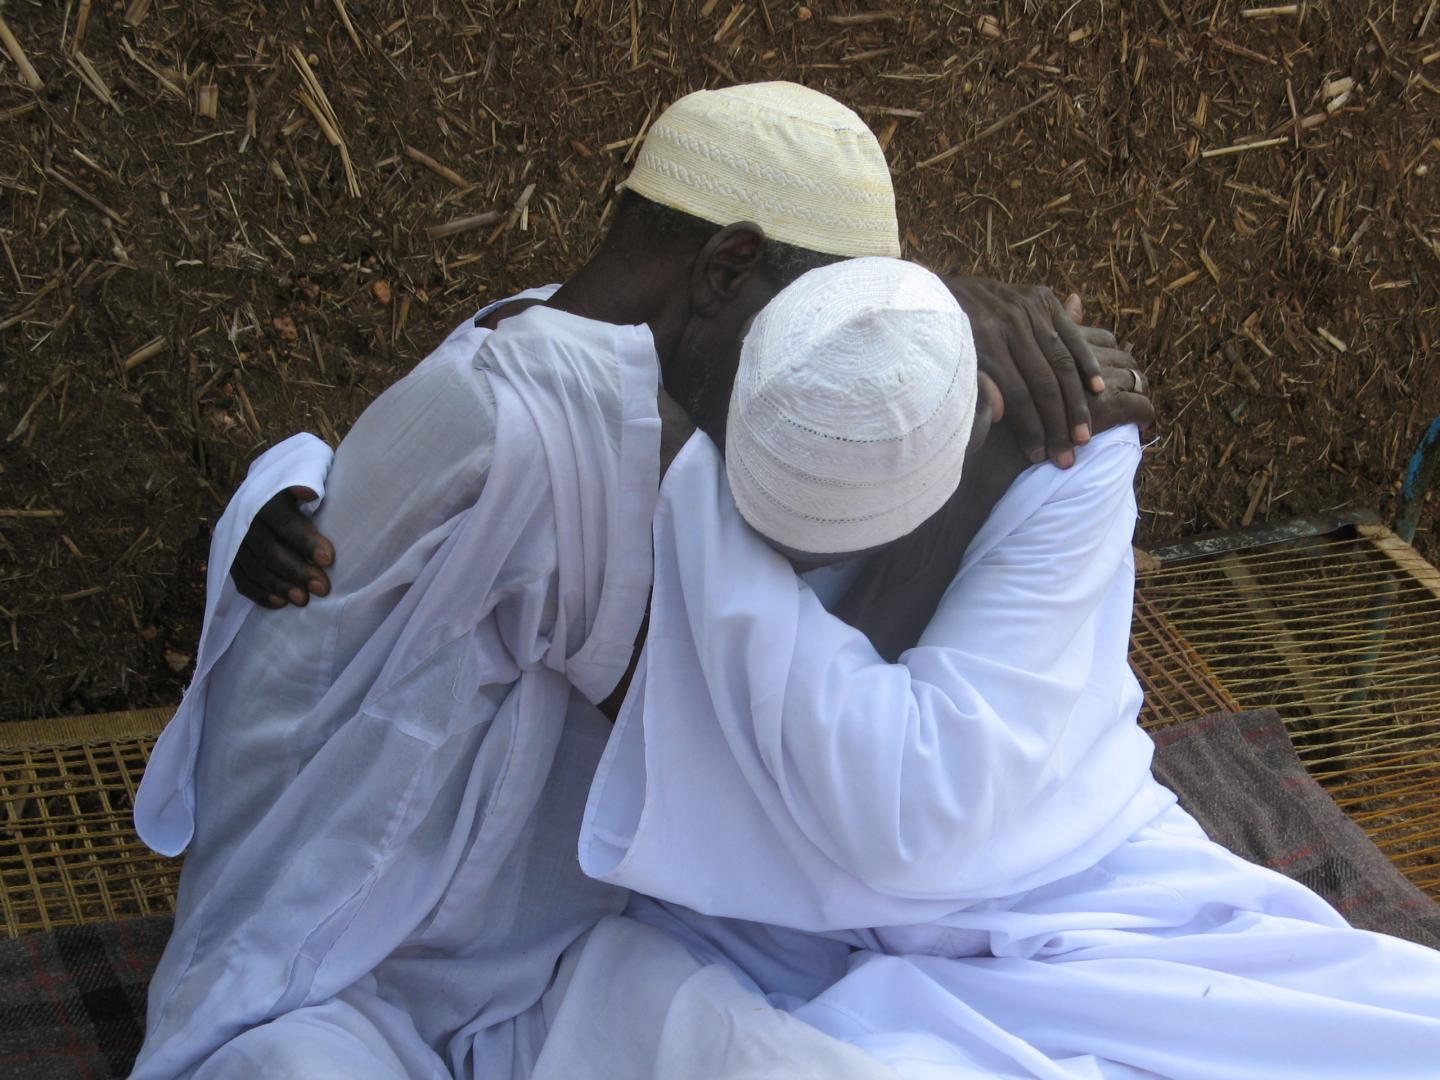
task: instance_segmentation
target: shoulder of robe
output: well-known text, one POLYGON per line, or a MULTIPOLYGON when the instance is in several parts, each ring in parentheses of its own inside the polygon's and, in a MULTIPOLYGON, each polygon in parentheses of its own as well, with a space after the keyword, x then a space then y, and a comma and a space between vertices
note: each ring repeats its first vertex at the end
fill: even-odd
POLYGON ((619 381, 622 356, 618 335, 619 327, 536 306, 503 321, 485 342, 474 359, 477 366, 493 374, 512 379, 521 379, 559 394, 593 394, 600 384, 613 385, 619 381))

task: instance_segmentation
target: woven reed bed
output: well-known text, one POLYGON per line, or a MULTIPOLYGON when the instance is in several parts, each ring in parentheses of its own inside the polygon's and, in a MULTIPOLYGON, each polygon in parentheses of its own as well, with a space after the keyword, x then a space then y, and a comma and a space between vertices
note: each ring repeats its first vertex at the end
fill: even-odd
POLYGON ((1166 565, 1140 577, 1132 661, 1148 693, 1142 723, 1153 728, 1193 714, 1203 688, 1231 708, 1273 707, 1282 715, 1301 761, 1407 877, 1440 900, 1440 574, 1386 528, 1360 525, 1353 535, 1341 534, 1166 565))
POLYGON ((155 739, 173 710, 155 710, 0 725, 0 915, 0 934, 11 937, 62 926, 171 912, 180 863, 156 856, 141 843, 130 824, 133 797, 155 739))
POLYGON ((1153 604, 1145 593, 1137 590, 1131 631, 1130 664, 1145 694, 1139 721, 1147 730, 1222 711, 1241 711, 1241 707, 1216 677, 1203 657, 1188 644, 1168 618, 1153 604))
MULTIPOLYGON (((1385 529, 1362 526, 1357 535, 1323 538, 1164 566, 1140 576, 1130 659, 1146 695, 1140 723, 1153 729, 1216 711, 1271 707, 1280 711, 1303 762, 1381 849, 1421 888, 1440 900, 1440 574, 1385 529)), ((172 710, 153 710, 0 726, 0 934, 7 935, 172 911, 180 863, 150 853, 132 832, 130 809, 151 747, 172 710)))

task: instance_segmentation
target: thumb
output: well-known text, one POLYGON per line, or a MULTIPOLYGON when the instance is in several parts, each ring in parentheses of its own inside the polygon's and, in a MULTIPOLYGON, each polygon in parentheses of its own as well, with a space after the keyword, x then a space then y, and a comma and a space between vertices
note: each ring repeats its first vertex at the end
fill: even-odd
POLYGON ((1063 307, 1066 315, 1077 325, 1083 325, 1083 301, 1079 294, 1073 292, 1065 299, 1063 307))
POLYGON ((999 422, 1003 417, 1005 409, 1003 397, 997 385, 991 377, 982 372, 978 375, 979 387, 979 403, 989 407, 991 414, 991 422, 999 422))

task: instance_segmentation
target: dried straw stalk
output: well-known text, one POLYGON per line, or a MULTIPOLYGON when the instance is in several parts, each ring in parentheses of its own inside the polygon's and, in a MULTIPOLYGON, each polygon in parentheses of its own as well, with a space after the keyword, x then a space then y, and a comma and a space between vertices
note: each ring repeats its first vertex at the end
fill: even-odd
POLYGON ((340 129, 338 119, 328 98, 302 51, 292 44, 290 51, 292 61, 300 75, 304 87, 297 91, 297 96, 314 118, 328 142, 337 149, 340 155, 349 193, 353 198, 359 198, 361 192, 346 141, 340 129))
POLYGON ((43 82, 26 55, 18 40, 8 26, 3 17, 0 17, 0 42, 19 69, 22 79, 31 90, 37 91, 43 88, 43 82))

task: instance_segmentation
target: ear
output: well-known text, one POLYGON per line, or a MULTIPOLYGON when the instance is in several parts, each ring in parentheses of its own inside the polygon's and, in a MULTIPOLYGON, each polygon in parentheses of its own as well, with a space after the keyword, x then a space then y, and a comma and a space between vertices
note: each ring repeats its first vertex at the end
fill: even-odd
POLYGON ((739 295, 761 270, 766 237, 762 228, 757 224, 747 221, 726 226, 710 237, 697 255, 691 267, 690 293, 692 310, 698 315, 712 317, 739 295))

